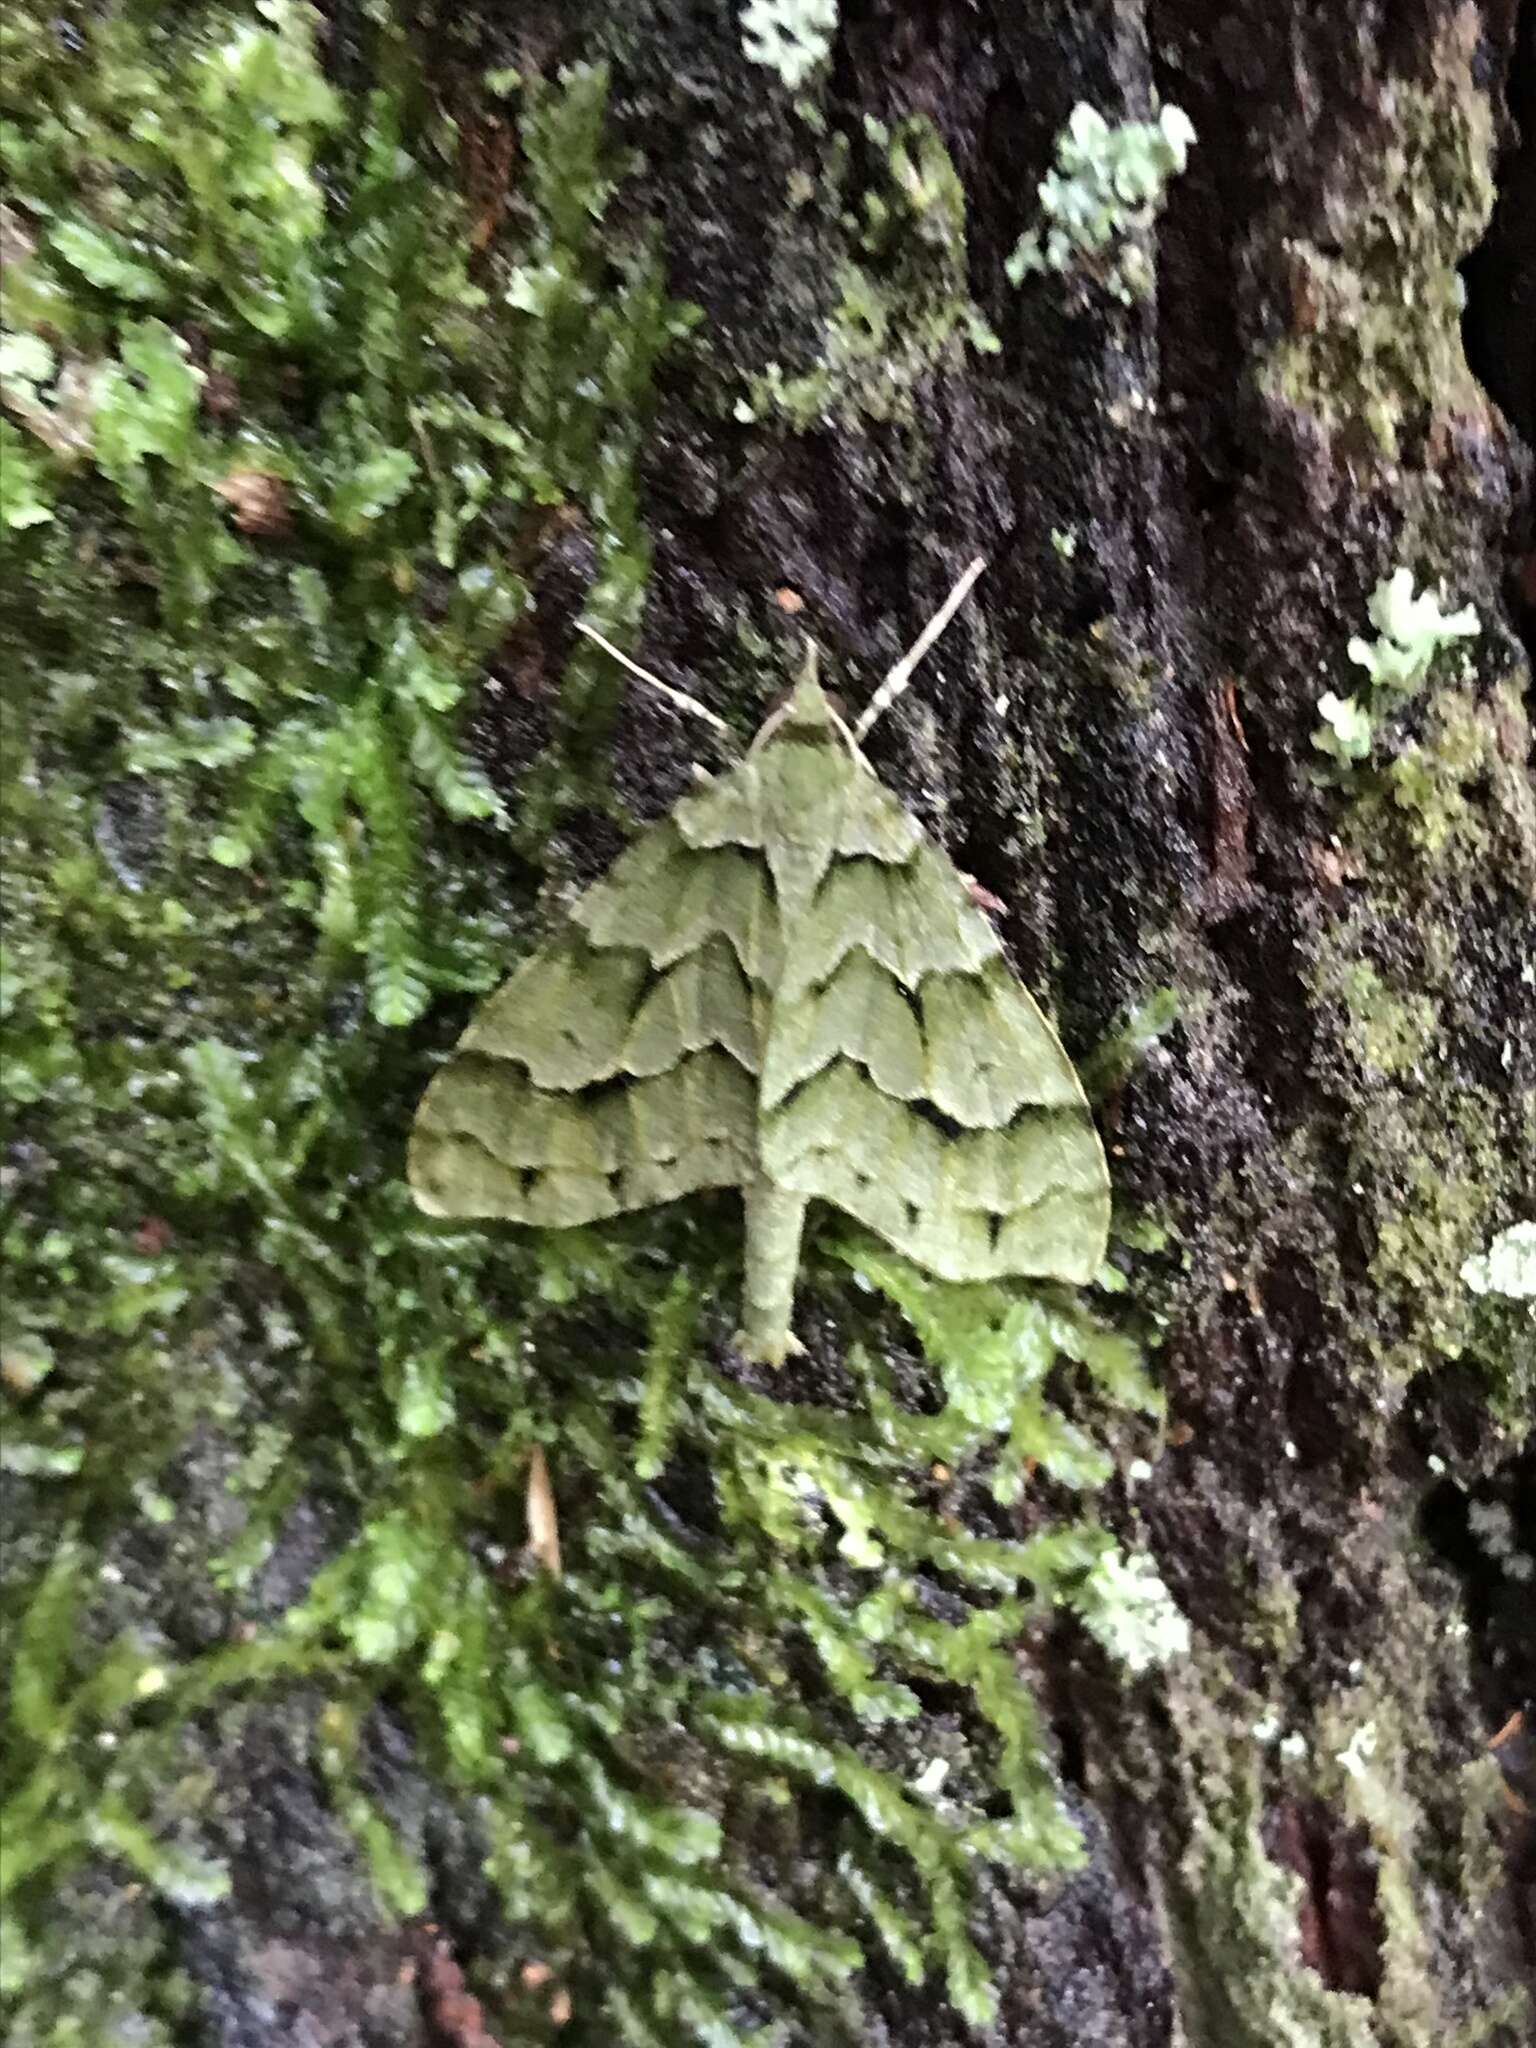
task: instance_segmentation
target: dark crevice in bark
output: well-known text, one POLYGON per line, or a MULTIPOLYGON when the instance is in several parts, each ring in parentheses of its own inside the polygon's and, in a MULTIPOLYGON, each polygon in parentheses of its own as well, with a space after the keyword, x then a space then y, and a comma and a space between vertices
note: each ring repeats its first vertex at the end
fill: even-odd
POLYGON ((1506 82, 1507 122, 1495 175, 1498 197, 1486 236, 1461 267, 1467 295, 1462 331, 1469 365, 1525 443, 1536 443, 1536 0, 1522 0, 1506 82))
POLYGON ((1506 119, 1495 176, 1498 199, 1485 237, 1461 267, 1467 298, 1462 326, 1469 365, 1525 447, 1524 486, 1515 507, 1510 536, 1512 571, 1509 586, 1513 618, 1530 658, 1536 662, 1536 417, 1536 0, 1519 0, 1504 85, 1506 119))

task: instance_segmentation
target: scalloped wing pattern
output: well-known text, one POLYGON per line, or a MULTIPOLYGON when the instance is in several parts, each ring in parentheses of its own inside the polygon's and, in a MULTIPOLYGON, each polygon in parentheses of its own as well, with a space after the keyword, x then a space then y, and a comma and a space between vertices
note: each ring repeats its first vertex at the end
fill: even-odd
POLYGON ((421 1206, 438 1215, 495 1217, 553 1227, 593 1221, 711 1187, 770 1188, 836 1205, 936 1276, 960 1281, 1016 1275, 1088 1281, 1103 1258, 1110 1210, 1107 1164, 1076 1074, 1048 1021, 1008 969, 997 940, 952 866, 850 750, 815 687, 802 684, 787 719, 734 771, 687 798, 639 839, 575 905, 568 926, 485 1003, 420 1104, 410 1149, 410 1178, 421 1206))

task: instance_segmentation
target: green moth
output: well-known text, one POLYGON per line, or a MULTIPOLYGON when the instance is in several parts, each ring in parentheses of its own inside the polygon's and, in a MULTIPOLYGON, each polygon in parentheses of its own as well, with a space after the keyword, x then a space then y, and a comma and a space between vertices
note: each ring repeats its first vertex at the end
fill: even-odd
MULTIPOLYGON (((792 698, 764 722, 741 766, 706 783, 639 836, 571 911, 568 925, 487 1000, 424 1095, 412 1133, 408 1174, 419 1205, 437 1216, 500 1218, 549 1228, 583 1224, 712 1188, 740 1188, 745 1222, 742 1348, 773 1363, 786 1356, 806 1206, 815 1197, 845 1212, 932 1274, 957 1282, 1026 1275, 1086 1283, 1104 1258, 1110 1205, 1107 1165, 1079 1079, 1051 1026, 1012 972, 957 870, 880 783, 817 682, 813 649, 792 698)), ((861 735, 964 593, 963 589, 879 693, 857 730, 861 735)))

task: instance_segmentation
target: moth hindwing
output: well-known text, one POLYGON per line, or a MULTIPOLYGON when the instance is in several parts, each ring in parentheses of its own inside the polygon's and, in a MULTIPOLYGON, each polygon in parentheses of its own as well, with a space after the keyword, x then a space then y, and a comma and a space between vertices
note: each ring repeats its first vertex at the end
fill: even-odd
POLYGON ((685 797, 576 902, 567 927, 486 1001, 420 1103, 410 1144, 410 1183, 426 1211, 554 1227, 582 1224, 711 1188, 739 1187, 745 1212, 743 1345, 775 1362, 786 1354, 806 1204, 814 1196, 841 1209, 936 1277, 961 1281, 1025 1275, 1085 1283, 1104 1257, 1110 1204, 1107 1165, 1078 1077, 1051 1026, 1014 976, 958 872, 872 774, 808 667, 790 702, 766 722, 743 764, 685 797))

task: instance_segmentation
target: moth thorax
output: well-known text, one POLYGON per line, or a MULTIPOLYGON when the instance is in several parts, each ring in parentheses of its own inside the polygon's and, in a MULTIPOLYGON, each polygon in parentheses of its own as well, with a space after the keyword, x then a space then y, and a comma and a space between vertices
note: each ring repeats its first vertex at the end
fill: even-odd
POLYGON ((792 689, 773 704, 759 734, 759 745, 772 738, 786 738, 802 743, 852 745, 845 713, 839 701, 822 687, 819 677, 819 655, 814 643, 808 643, 800 676, 792 689))

